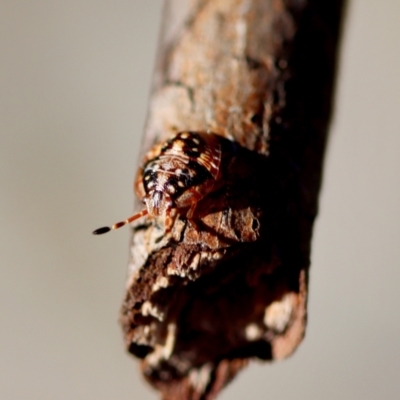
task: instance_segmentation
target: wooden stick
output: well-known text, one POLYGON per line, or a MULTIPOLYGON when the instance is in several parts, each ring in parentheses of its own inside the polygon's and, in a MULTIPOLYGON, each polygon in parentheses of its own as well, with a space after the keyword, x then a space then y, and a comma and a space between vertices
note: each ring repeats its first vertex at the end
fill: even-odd
POLYGON ((317 211, 317 198, 321 180, 322 163, 332 105, 332 96, 340 22, 343 5, 341 0, 310 1, 304 0, 170 0, 166 2, 158 57, 143 144, 144 151, 182 131, 209 131, 230 140, 234 144, 223 149, 221 177, 215 190, 197 204, 193 221, 188 221, 184 213, 177 211, 171 230, 165 231, 163 218, 144 218, 137 221, 132 238, 132 256, 126 296, 122 306, 121 321, 128 350, 141 359, 142 373, 152 385, 160 390, 164 400, 213 399, 219 392, 251 358, 275 360, 289 356, 302 340, 305 330, 308 274, 312 228, 317 211))

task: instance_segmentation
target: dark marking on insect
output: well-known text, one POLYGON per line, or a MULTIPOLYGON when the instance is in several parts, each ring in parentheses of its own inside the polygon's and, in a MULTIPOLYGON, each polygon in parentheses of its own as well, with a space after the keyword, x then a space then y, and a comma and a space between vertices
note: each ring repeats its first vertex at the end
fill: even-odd
POLYGON ((155 217, 164 216, 166 229, 170 229, 172 222, 171 214, 174 209, 183 214, 191 221, 198 202, 213 190, 216 183, 220 180, 221 176, 222 142, 227 140, 217 134, 206 132, 183 131, 167 141, 154 146, 145 156, 136 176, 134 187, 136 194, 146 207, 141 211, 133 215, 124 221, 119 222, 110 227, 103 227, 96 230, 92 234, 102 234, 119 228, 143 216, 148 215, 155 217))

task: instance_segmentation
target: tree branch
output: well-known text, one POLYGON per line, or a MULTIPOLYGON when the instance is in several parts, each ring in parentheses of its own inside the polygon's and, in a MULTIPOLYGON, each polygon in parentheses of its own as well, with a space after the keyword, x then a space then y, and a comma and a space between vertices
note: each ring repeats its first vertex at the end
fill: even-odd
POLYGON ((121 320, 127 347, 131 353, 142 359, 142 370, 148 381, 162 392, 164 399, 213 399, 222 388, 253 357, 265 360, 281 359, 290 355, 301 341, 305 333, 308 274, 312 228, 317 211, 317 197, 320 186, 323 156, 332 105, 333 84, 341 16, 343 5, 339 0, 202 0, 180 1, 168 0, 166 5, 161 39, 143 146, 145 151, 182 131, 210 131, 230 141, 222 141, 222 176, 217 189, 198 202, 194 223, 188 222, 185 213, 179 212, 170 232, 164 230, 163 218, 140 219, 133 228, 132 257, 126 295, 122 308, 121 320))

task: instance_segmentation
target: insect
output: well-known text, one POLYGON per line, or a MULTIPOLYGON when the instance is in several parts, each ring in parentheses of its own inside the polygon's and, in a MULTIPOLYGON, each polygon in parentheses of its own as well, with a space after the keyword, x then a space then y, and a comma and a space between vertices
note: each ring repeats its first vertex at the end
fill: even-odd
POLYGON ((165 142, 154 146, 146 155, 135 179, 134 188, 138 197, 145 205, 144 209, 123 221, 116 223, 110 227, 103 227, 96 230, 92 234, 103 234, 121 227, 137 219, 147 215, 155 217, 161 216, 165 217, 165 225, 168 230, 172 225, 171 212, 176 209, 189 220, 193 217, 198 202, 214 189, 221 176, 222 144, 226 139, 214 133, 206 132, 183 131, 165 142))

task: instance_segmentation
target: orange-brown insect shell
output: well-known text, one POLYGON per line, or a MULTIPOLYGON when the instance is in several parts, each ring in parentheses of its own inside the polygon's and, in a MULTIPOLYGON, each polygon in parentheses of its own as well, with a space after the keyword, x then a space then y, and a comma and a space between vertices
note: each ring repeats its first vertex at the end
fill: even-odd
POLYGON ((221 145, 221 137, 213 133, 185 131, 178 134, 164 143, 154 146, 146 155, 141 166, 138 171, 134 186, 136 194, 145 204, 151 216, 168 216, 173 208, 181 211, 188 208, 186 215, 188 219, 192 217, 198 201, 212 191, 216 181, 220 178, 221 156, 222 152, 221 145))

